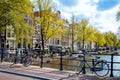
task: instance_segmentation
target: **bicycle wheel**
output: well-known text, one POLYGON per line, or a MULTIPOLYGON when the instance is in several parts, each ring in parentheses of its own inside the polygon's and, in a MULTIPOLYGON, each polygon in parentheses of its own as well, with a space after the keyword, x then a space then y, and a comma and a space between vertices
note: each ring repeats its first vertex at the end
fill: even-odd
POLYGON ((83 63, 82 62, 78 62, 77 65, 76 67, 75 65, 75 72, 76 74, 80 74, 82 71, 83 67, 83 63))
POLYGON ((22 63, 24 67, 28 67, 32 62, 32 58, 30 57, 25 57, 24 59, 23 57, 22 63))
POLYGON ((108 75, 109 71, 109 66, 106 62, 100 61, 101 62, 97 62, 95 65, 95 69, 94 67, 95 74, 101 77, 103 77, 107 75, 108 75))

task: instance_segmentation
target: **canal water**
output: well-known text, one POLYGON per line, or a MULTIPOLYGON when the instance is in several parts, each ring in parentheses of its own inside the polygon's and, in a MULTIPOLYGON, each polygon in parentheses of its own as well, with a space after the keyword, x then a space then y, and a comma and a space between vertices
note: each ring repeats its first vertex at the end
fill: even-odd
MULTIPOLYGON (((120 77, 120 55, 114 55, 113 58, 113 63, 114 61, 113 66, 113 76, 120 77)), ((104 60, 108 61, 109 62, 111 61, 111 56, 109 55, 105 55, 107 56, 102 56, 101 59, 104 60)), ((111 70, 111 63, 108 64, 110 65, 109 66, 111 70)), ((110 70, 109 75, 110 75, 111 71, 110 70)))

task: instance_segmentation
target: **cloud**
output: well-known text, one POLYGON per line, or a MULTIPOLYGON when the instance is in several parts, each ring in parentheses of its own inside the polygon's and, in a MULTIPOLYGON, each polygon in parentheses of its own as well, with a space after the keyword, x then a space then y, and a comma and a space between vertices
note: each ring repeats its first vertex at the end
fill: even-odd
MULTIPOLYGON (((77 19, 81 20, 81 18, 84 18, 89 20, 90 24, 92 24, 92 26, 97 28, 98 29, 102 32, 110 31, 115 32, 116 32, 117 28, 118 28, 119 24, 120 23, 116 22, 115 16, 118 10, 119 6, 119 4, 115 2, 119 1, 120 1, 120 0, 78 0, 78 1, 76 5, 74 3, 71 7, 71 5, 66 5, 68 6, 64 5, 67 3, 64 3, 64 4, 60 2, 62 0, 54 0, 52 1, 56 1, 57 7, 58 5, 58 10, 62 11, 61 12, 62 18, 64 18, 68 20, 69 22, 73 13, 75 15, 77 19), (108 5, 105 4, 110 3, 113 1, 114 2, 112 6, 112 4, 108 5)), ((68 0, 64 0, 66 1, 68 0)), ((74 1, 76 0, 72 0, 74 1)))
POLYGON ((116 32, 117 28, 118 28, 119 24, 120 23, 116 22, 116 18, 114 17, 116 17, 116 13, 118 9, 119 6, 117 6, 113 8, 106 11, 96 11, 95 15, 96 14, 97 15, 92 18, 91 16, 90 21, 91 25, 92 24, 101 31, 103 32, 108 31, 116 32))

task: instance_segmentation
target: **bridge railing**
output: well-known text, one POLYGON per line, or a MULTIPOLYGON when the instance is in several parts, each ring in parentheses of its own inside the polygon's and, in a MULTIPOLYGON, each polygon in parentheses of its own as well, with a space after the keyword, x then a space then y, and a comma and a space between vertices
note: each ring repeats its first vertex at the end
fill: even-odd
MULTIPOLYGON (((76 57, 70 58, 68 58, 64 57, 64 54, 66 53, 62 52, 54 52, 59 54, 59 57, 55 58, 57 57, 51 57, 51 59, 56 59, 51 62, 52 61, 48 62, 50 61, 46 62, 42 62, 44 63, 40 64, 42 69, 43 64, 57 65, 58 69, 62 71, 62 70, 66 70, 66 66, 68 70, 74 70, 77 65, 78 64, 74 64, 73 62, 80 61, 80 59, 76 59, 76 57), (69 64, 64 62, 67 61, 69 62, 69 64)), ((105 54, 86 54, 90 56, 92 55, 93 56, 101 56, 101 57, 105 56, 109 56, 108 59, 110 59, 105 61, 109 64, 109 75, 108 76, 112 77, 116 76, 112 74, 114 74, 114 71, 120 71, 120 69, 118 66, 116 69, 115 65, 120 65, 120 61, 118 60, 119 61, 115 61, 116 58, 114 57, 118 56, 116 57, 120 56, 119 54, 115 54, 113 53, 109 54, 111 53, 107 54, 103 53, 105 54)), ((90 59, 86 59, 87 61, 92 63, 92 58, 90 59)), ((40 59, 44 58, 42 59, 44 60, 40 60, 43 61, 45 60, 43 59, 47 58, 48 57, 42 57, 40 59)), ((87 68, 89 67, 84 67, 87 68)))

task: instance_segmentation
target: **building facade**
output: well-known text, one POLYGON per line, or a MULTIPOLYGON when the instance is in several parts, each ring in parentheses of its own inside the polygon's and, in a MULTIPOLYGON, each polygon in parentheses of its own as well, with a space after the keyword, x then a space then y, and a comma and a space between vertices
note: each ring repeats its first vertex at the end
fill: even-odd
MULTIPOLYGON (((0 42, 1 42, 0 46, 3 47, 7 47, 8 44, 8 48, 18 48, 16 47, 22 48, 26 47, 31 48, 41 48, 41 42, 42 44, 41 40, 40 29, 40 24, 39 24, 34 20, 39 17, 38 15, 38 11, 37 11, 35 12, 34 13, 35 18, 33 21, 32 18, 29 16, 25 15, 24 19, 25 19, 30 26, 34 27, 34 35, 31 36, 31 44, 28 44, 24 43, 24 38, 20 38, 22 39, 20 44, 16 44, 16 38, 14 32, 14 28, 13 30, 12 26, 8 26, 5 32, 0 35, 0 42)), ((45 47, 49 46, 50 45, 60 46, 64 49, 69 48, 70 50, 72 43, 71 35, 68 33, 61 35, 61 38, 52 37, 47 40, 45 44, 46 45, 45 47)), ((76 41, 74 44, 74 48, 75 50, 82 49, 82 41, 76 41)), ((56 16, 57 14, 57 18, 61 19, 61 15, 60 11, 57 11, 56 16)), ((65 23, 64 26, 65 29, 66 27, 66 30, 69 30, 69 23, 65 23)), ((88 48, 88 44, 86 42, 85 44, 85 48, 88 48)), ((92 45, 92 49, 94 47, 93 43, 92 45)))

